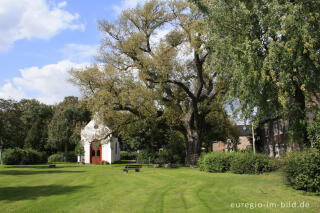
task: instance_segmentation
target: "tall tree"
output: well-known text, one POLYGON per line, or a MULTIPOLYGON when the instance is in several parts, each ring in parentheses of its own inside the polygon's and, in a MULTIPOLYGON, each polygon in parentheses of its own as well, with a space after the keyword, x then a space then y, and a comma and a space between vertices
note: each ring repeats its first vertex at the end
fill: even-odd
POLYGON ((32 148, 41 151, 45 151, 45 146, 47 142, 48 136, 48 126, 51 119, 53 115, 53 111, 52 106, 45 105, 34 99, 30 100, 24 99, 19 102, 22 114, 20 119, 24 125, 26 135, 24 139, 24 147, 32 148))
POLYGON ((24 139, 26 134, 25 129, 23 122, 21 122, 22 111, 20 106, 19 103, 13 100, 8 100, 0 99, 0 133, 1 131, 0 138, 0 142, 3 143, 4 148, 8 148, 17 147, 23 148, 24 144, 24 139))
POLYGON ((307 143, 306 124, 306 102, 312 102, 311 96, 317 96, 320 90, 320 33, 320 24, 319 20, 320 14, 320 2, 311 0, 299 1, 265 0, 252 1, 242 0, 216 0, 212 1, 202 0, 193 0, 201 10, 207 14, 211 31, 210 38, 211 47, 215 49, 212 66, 213 70, 222 72, 230 78, 230 96, 239 100, 239 108, 245 117, 252 117, 253 113, 257 119, 267 116, 277 118, 290 119, 291 139, 301 144, 307 143))
POLYGON ((99 27, 106 37, 102 40, 99 61, 104 66, 96 66, 83 71, 71 71, 74 77, 73 81, 81 87, 91 99, 93 108, 102 112, 115 123, 122 124, 147 117, 155 119, 160 116, 166 116, 169 123, 183 133, 186 143, 186 165, 196 165, 205 129, 206 118, 212 109, 212 105, 225 90, 225 84, 220 82, 217 73, 209 72, 208 68, 211 51, 205 44, 207 39, 207 31, 205 21, 202 14, 192 5, 184 1, 179 0, 167 2, 152 0, 133 9, 123 11, 120 17, 113 23, 103 20, 99 22, 99 27), (165 34, 164 38, 159 36, 165 34))
POLYGON ((76 144, 80 141, 80 127, 87 123, 90 119, 90 113, 86 109, 85 105, 83 105, 79 102, 77 97, 69 96, 70 97, 65 97, 64 101, 59 104, 55 107, 53 116, 48 128, 48 137, 47 148, 49 148, 60 151, 64 151, 64 156, 66 162, 67 159, 68 148, 74 148, 76 144))

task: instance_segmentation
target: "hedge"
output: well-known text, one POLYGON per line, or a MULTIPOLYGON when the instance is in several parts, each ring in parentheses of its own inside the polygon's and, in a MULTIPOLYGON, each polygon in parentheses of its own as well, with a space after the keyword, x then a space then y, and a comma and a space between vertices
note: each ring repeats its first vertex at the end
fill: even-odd
MULTIPOLYGON (((48 161, 49 162, 64 162, 64 154, 63 152, 59 152, 55 154, 49 156, 48 161)), ((70 151, 69 153, 68 151, 67 158, 67 162, 75 162, 77 161, 77 157, 74 152, 70 151)))
POLYGON ((201 156, 198 162, 198 165, 201 171, 214 172, 225 172, 230 171, 237 174, 258 174, 266 172, 270 172, 276 170, 278 167, 276 160, 267 156, 263 154, 254 154, 250 152, 235 152, 231 153, 227 152, 213 152, 202 155, 201 156))
POLYGON ((2 157, 3 163, 7 165, 28 165, 35 164, 46 163, 47 161, 47 156, 45 152, 39 152, 35 150, 28 148, 30 149, 13 148, 8 149, 4 150, 2 157))
POLYGON ((289 153, 286 158, 285 161, 284 171, 287 182, 294 188, 296 189, 320 193, 320 154, 319 150, 314 149, 310 149, 300 153, 296 152, 289 153))
POLYGON ((278 165, 277 160, 273 158, 271 158, 264 154, 254 154, 251 152, 239 152, 235 153, 231 162, 230 171, 237 174, 257 174, 274 171, 275 170, 279 168, 278 165))
POLYGON ((230 170, 230 164, 233 156, 232 153, 220 152, 212 152, 207 154, 201 155, 201 156, 198 162, 198 165, 201 171, 214 172, 225 172, 230 170))
POLYGON ((120 151, 120 159, 123 160, 136 160, 138 155, 138 153, 136 152, 130 152, 124 151, 120 151))

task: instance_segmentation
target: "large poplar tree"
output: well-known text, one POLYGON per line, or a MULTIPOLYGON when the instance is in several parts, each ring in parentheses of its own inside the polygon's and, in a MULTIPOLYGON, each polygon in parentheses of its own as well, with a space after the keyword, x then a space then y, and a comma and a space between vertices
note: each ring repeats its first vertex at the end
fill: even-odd
POLYGON ((135 8, 123 11, 120 17, 113 23, 103 20, 99 22, 99 28, 105 36, 101 43, 101 50, 98 57, 100 65, 80 71, 73 70, 74 82, 79 85, 91 100, 92 107, 106 116, 111 123, 124 124, 141 119, 157 119, 161 116, 166 116, 168 123, 173 127, 183 133, 186 143, 186 165, 196 165, 205 131, 206 117, 214 109, 213 104, 219 102, 219 97, 225 89, 224 82, 220 83, 217 73, 208 70, 209 56, 213 51, 205 45, 208 38, 206 26, 203 14, 192 5, 185 1, 159 1, 153 0, 135 8))

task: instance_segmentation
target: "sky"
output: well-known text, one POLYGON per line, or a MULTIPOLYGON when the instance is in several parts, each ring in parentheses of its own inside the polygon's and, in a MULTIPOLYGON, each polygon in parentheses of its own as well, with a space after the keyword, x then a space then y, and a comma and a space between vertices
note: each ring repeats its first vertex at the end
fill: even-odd
POLYGON ((45 104, 55 104, 61 102, 65 96, 81 96, 77 87, 67 81, 70 77, 68 70, 72 68, 80 68, 85 67, 95 62, 94 57, 97 53, 100 41, 103 37, 102 33, 98 31, 97 22, 99 20, 105 19, 112 22, 118 17, 123 9, 131 8, 135 7, 138 3, 142 3, 146 0, 28 0, 0 0, 0 98, 20 100, 23 98, 34 98, 45 104))

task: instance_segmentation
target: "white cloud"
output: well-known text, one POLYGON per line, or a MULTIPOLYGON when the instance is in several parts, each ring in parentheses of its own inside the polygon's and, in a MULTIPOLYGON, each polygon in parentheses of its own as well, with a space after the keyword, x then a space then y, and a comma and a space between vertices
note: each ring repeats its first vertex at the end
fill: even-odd
POLYGON ((35 98, 44 103, 49 104, 54 104, 62 101, 65 96, 71 96, 69 95, 79 96, 80 94, 79 89, 66 80, 70 79, 70 74, 67 72, 72 68, 83 68, 90 65, 85 63, 80 64, 74 63, 68 60, 63 60, 56 64, 52 64, 41 67, 31 67, 20 70, 21 76, 13 78, 11 81, 7 82, 4 86, 0 87, 0 98, 8 98, 10 97, 15 99, 28 98, 35 98))
POLYGON ((0 51, 6 50, 16 41, 22 39, 30 39, 34 38, 41 39, 49 39, 63 30, 69 29, 74 30, 84 30, 84 25, 76 23, 80 16, 77 13, 73 14, 63 9, 67 4, 66 2, 60 2, 56 7, 54 3, 49 5, 45 0, 0 0, 0 51))
POLYGON ((57 6, 58 8, 62 8, 66 6, 67 6, 67 2, 65 1, 61 2, 59 2, 57 6))
POLYGON ((25 96, 25 95, 21 89, 22 88, 15 88, 12 84, 12 83, 8 81, 1 87, 0 88, 0 98, 9 99, 14 99, 18 100, 24 98, 25 96))
POLYGON ((60 49, 60 52, 63 54, 64 58, 75 62, 89 61, 93 59, 93 58, 97 53, 99 46, 100 45, 88 45, 78 44, 70 43, 72 44, 67 44, 64 48, 60 49))
POLYGON ((116 14, 120 14, 123 10, 131 8, 135 8, 138 4, 142 4, 146 2, 148 0, 121 0, 119 5, 114 6, 113 8, 116 13, 116 14))

